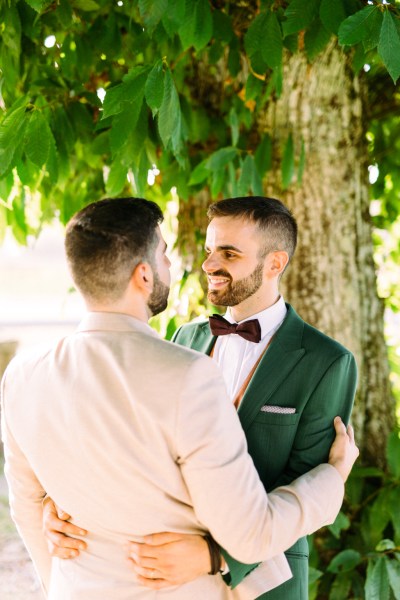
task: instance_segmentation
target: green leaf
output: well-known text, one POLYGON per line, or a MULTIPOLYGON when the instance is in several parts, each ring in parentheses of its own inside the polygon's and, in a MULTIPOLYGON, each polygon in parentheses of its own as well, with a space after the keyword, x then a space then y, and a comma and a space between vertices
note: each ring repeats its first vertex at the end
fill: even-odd
POLYGON ((134 175, 137 195, 143 197, 147 186, 147 180, 149 168, 149 163, 145 151, 143 150, 140 155, 140 157, 137 167, 136 165, 132 166, 134 175))
MULTIPOLYGON (((262 12, 253 20, 245 35, 244 40, 245 50, 251 61, 253 69, 257 72, 261 73, 265 72, 268 66, 263 57, 263 46, 268 38, 268 22, 269 14, 262 12)), ((267 55, 268 51, 266 48, 265 52, 267 55)))
POLYGON ((136 127, 130 131, 126 141, 121 148, 121 160, 124 165, 128 167, 132 167, 138 163, 142 149, 148 136, 148 121, 147 117, 148 113, 147 108, 143 102, 137 122, 136 127))
POLYGON ((390 587, 387 569, 385 563, 385 557, 379 557, 375 564, 371 562, 368 564, 367 575, 365 586, 365 600, 390 600, 390 587))
POLYGON ((121 160, 118 156, 111 165, 110 169, 106 183, 106 191, 108 196, 112 197, 117 196, 122 191, 125 186, 127 182, 127 168, 121 164, 121 160))
POLYGON ((195 0, 186 4, 186 14, 185 21, 179 31, 179 35, 182 43, 183 49, 186 50, 192 46, 198 51, 205 47, 211 39, 213 30, 213 21, 210 6, 208 0, 195 0))
POLYGON ((375 549, 378 552, 384 552, 388 550, 392 550, 396 548, 396 546, 393 540, 387 539, 382 539, 377 545, 375 549))
POLYGON ((204 181, 210 175, 210 171, 207 166, 208 164, 208 159, 205 159, 198 164, 192 172, 189 181, 189 185, 196 185, 204 181))
MULTIPOLYGON (((228 63, 228 67, 229 71, 233 77, 237 76, 241 70, 241 54, 237 46, 232 42, 229 47, 228 63)), ((253 68, 257 71, 257 67, 253 64, 253 68)))
POLYGON ((58 165, 58 155, 54 137, 50 129, 49 130, 49 142, 50 140, 49 149, 49 154, 46 163, 46 170, 48 173, 52 185, 56 185, 58 181, 59 172, 58 165))
POLYGON ((135 129, 142 111, 143 103, 141 97, 138 102, 125 104, 125 109, 120 113, 114 116, 110 132, 110 144, 113 157, 118 153, 128 139, 131 134, 135 129))
POLYGON ((73 16, 73 11, 69 0, 59 0, 59 1, 56 13, 57 18, 62 27, 68 30, 72 22, 73 16))
POLYGON ((340 536, 341 531, 346 530, 350 527, 350 521, 348 517, 342 512, 339 512, 338 516, 336 518, 335 522, 331 525, 328 528, 334 536, 339 540, 340 536))
POLYGON ((233 163, 229 163, 228 166, 228 172, 229 192, 229 196, 232 197, 236 197, 239 195, 237 189, 237 183, 235 167, 234 167, 233 163))
POLYGON ((400 75, 400 38, 398 30, 396 26, 394 18, 390 11, 387 9, 384 14, 380 37, 378 47, 378 53, 386 67, 395 84, 400 75))
POLYGON ((305 38, 305 48, 307 56, 311 62, 318 54, 322 52, 328 43, 331 37, 331 33, 327 30, 323 24, 319 19, 315 19, 312 24, 310 28, 306 31, 305 38))
POLYGON ((391 490, 389 498, 389 511, 391 519, 394 529, 394 538, 398 546, 400 546, 400 486, 396 486, 395 488, 391 490))
POLYGON ((396 600, 400 600, 400 562, 395 559, 386 559, 385 563, 388 575, 390 586, 392 590, 394 596, 396 600))
POLYGON ((310 566, 309 568, 308 581, 309 585, 310 585, 314 583, 319 579, 320 579, 323 574, 323 572, 317 569, 310 566))
POLYGON ((264 195, 264 191, 263 184, 261 176, 260 176, 255 164, 254 157, 250 157, 252 158, 253 166, 253 170, 252 168, 253 174, 251 184, 251 188, 254 195, 258 196, 262 196, 264 195))
POLYGON ((332 33, 337 34, 340 25, 342 21, 346 20, 347 14, 345 8, 343 4, 343 0, 322 0, 321 2, 319 14, 322 22, 327 30, 332 33))
POLYGON ((283 88, 283 72, 282 65, 280 65, 274 69, 272 80, 274 90, 278 99, 281 97, 283 88))
MULTIPOLYGON (((5 177, 6 178, 0 179, 0 200, 6 203, 11 192, 14 184, 14 178, 12 172, 5 177)), ((1 228, 0 226, 0 230, 1 232, 1 228)), ((0 204, 1 206, 1 201, 0 204)))
POLYGON ((215 199, 222 189, 225 182, 226 176, 226 169, 220 169, 220 170, 212 172, 211 181, 211 195, 213 199, 215 199))
POLYGON ((158 127, 161 139, 165 148, 173 147, 175 153, 178 151, 179 144, 181 137, 181 112, 179 98, 170 70, 168 69, 165 74, 164 83, 164 92, 163 99, 158 116, 158 127))
POLYGON ((50 2, 49 0, 25 0, 29 6, 31 6, 36 12, 40 13, 50 2))
POLYGON ((232 39, 234 35, 231 18, 226 13, 219 10, 214 10, 212 14, 213 18, 213 37, 226 43, 229 43, 232 39))
POLYGON ((390 434, 388 439, 386 453, 387 457, 388 465, 390 472, 396 479, 400 477, 400 442, 399 431, 395 431, 390 434))
POLYGON ((246 101, 254 99, 258 99, 260 96, 264 86, 264 82, 258 78, 255 77, 250 73, 247 79, 246 84, 245 95, 246 101))
POLYGON ((376 6, 367 6, 349 17, 343 21, 339 28, 338 35, 340 45, 353 45, 366 39, 370 34, 371 22, 374 23, 374 14, 377 9, 376 6))
POLYGON ((312 22, 318 14, 319 8, 320 0, 293 0, 286 9, 285 14, 286 19, 283 23, 283 31, 285 36, 286 36, 307 28, 312 22))
POLYGON ((263 23, 263 38, 261 44, 261 54, 263 59, 270 68, 274 68, 282 64, 283 41, 281 28, 276 13, 270 12, 263 23))
POLYGON ((295 169, 294 152, 294 148, 292 135, 290 133, 286 142, 283 154, 281 169, 282 175, 282 183, 283 189, 287 189, 292 181, 295 169))
POLYGON ((147 103, 153 112, 153 116, 157 113, 162 103, 164 92, 164 69, 163 60, 158 60, 152 69, 147 79, 145 86, 145 97, 147 103))
POLYGON ((271 169, 272 165, 272 141, 269 135, 266 134, 257 148, 255 155, 255 164, 258 171, 260 177, 263 177, 267 171, 271 169))
POLYGON ((368 22, 368 27, 369 31, 367 37, 363 39, 363 45, 365 52, 367 52, 377 47, 380 37, 383 19, 383 15, 380 10, 376 10, 373 14, 368 22))
POLYGON ((330 563, 327 569, 329 572, 336 573, 340 573, 350 571, 354 569, 362 560, 361 554, 357 551, 352 549, 348 549, 341 552, 334 557, 330 563))
POLYGON ((382 539, 384 533, 383 533, 391 518, 390 513, 390 492, 388 488, 383 487, 371 507, 364 513, 367 518, 365 525, 365 531, 362 530, 362 533, 367 536, 367 543, 374 546, 382 539))
POLYGON ((37 166, 33 164, 30 160, 25 157, 17 161, 16 166, 17 173, 20 180, 22 184, 31 187, 35 187, 40 171, 37 166))
POLYGON ((81 11, 89 12, 94 11, 100 9, 100 5, 96 2, 93 0, 73 0, 72 4, 77 8, 83 10, 81 11))
MULTIPOLYGON (((19 59, 21 39, 21 23, 19 14, 14 2, 3 8, 0 13, 1 33, 1 38, 2 42, 11 52, 15 56, 19 59)), ((4 71, 4 65, 2 65, 4 71)))
POLYGON ((30 115, 26 131, 24 142, 24 150, 26 155, 33 163, 39 167, 43 166, 48 157, 50 148, 50 130, 47 122, 42 113, 38 110, 34 110, 30 115))
POLYGON ((245 159, 241 165, 241 171, 238 182, 238 196, 244 196, 248 195, 252 183, 253 177, 254 161, 253 156, 247 155, 245 159))
POLYGON ((124 78, 122 83, 107 90, 103 105, 103 119, 121 112, 126 108, 126 103, 134 103, 138 102, 141 104, 143 98, 145 85, 147 80, 149 69, 141 67, 134 67, 124 78))
POLYGON ((329 596, 329 600, 343 600, 349 597, 349 593, 352 586, 352 573, 346 572, 344 573, 339 573, 335 578, 330 590, 329 596))
POLYGON ((23 139, 23 135, 27 122, 26 106, 22 106, 10 111, 3 120, 0 126, 0 178, 11 168, 13 160, 22 145, 23 139))
POLYGON ((232 107, 229 113, 229 124, 231 129, 232 145, 236 147, 239 139, 239 121, 237 113, 233 107, 232 107))
POLYGON ((352 67, 355 73, 359 73, 359 72, 363 67, 367 61, 363 43, 360 43, 355 46, 355 51, 353 55, 352 62, 352 67))
POLYGON ((164 339, 169 340, 171 340, 174 333, 178 327, 178 325, 176 317, 172 317, 168 322, 166 332, 164 339))
POLYGON ((139 10, 146 28, 152 33, 164 15, 170 10, 171 10, 168 6, 168 0, 139 0, 139 10))
POLYGON ((354 478, 379 477, 383 477, 384 476, 384 472, 376 467, 356 467, 358 466, 354 467, 351 473, 351 477, 354 478))
POLYGON ((9 221, 14 235, 19 243, 24 244, 27 242, 28 228, 26 221, 25 206, 25 191, 23 190, 18 196, 14 198, 12 206, 12 211, 8 212, 9 221))
POLYGON ((207 163, 208 169, 212 171, 217 171, 221 169, 231 162, 237 155, 237 149, 233 147, 226 147, 218 150, 209 156, 207 163))
POLYGON ((162 23, 169 37, 171 38, 177 33, 182 25, 183 25, 186 11, 186 0, 168 0, 168 9, 162 17, 162 23))

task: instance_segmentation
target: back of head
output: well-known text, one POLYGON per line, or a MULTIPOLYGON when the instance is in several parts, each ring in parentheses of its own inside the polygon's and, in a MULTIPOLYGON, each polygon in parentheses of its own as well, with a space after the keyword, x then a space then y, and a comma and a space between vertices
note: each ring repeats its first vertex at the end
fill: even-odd
POLYGON ((67 258, 75 284, 87 300, 99 302, 115 301, 122 296, 137 265, 141 262, 148 262, 152 264, 156 247, 158 243, 157 226, 164 219, 161 210, 155 203, 141 198, 126 198, 104 199, 87 206, 74 215, 67 225, 65 243, 67 258))
POLYGON ((290 211, 280 200, 264 197, 255 196, 253 197, 241 197, 225 199, 211 204, 207 213, 209 220, 219 217, 229 217, 248 220, 257 224, 265 239, 265 243, 262 249, 262 253, 264 256, 270 252, 275 251, 287 251, 290 260, 294 253, 297 242, 297 225, 295 219, 290 211))

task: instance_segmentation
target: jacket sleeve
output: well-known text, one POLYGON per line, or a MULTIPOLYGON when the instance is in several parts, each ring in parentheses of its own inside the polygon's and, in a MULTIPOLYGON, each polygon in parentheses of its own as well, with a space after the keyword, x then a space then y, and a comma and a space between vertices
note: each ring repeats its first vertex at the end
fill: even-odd
POLYGON ((310 533, 335 519, 343 499, 344 487, 341 477, 335 468, 327 464, 321 465, 289 486, 278 489, 267 496, 247 450, 246 440, 234 407, 227 397, 219 368, 208 357, 196 357, 186 378, 179 404, 179 414, 176 426, 176 445, 177 459, 190 494, 197 517, 218 543, 237 559, 245 563, 251 563, 267 559, 290 547, 299 537, 310 533))
POLYGON ((25 456, 18 445, 7 422, 7 414, 6 371, 2 383, 1 395, 2 411, 2 438, 4 446, 5 464, 5 473, 8 485, 11 511, 11 516, 16 525, 18 531, 26 546, 31 557, 44 591, 48 588, 50 577, 51 559, 43 533, 42 527, 43 508, 42 504, 45 496, 45 491, 34 474, 25 456))
POLYGON ((287 465, 285 470, 275 483, 274 486, 284 485, 321 463, 327 461, 330 449, 335 437, 333 421, 336 416, 340 416, 346 425, 348 424, 354 401, 357 383, 357 369, 353 355, 349 351, 336 359, 324 373, 312 393, 301 415, 287 465))

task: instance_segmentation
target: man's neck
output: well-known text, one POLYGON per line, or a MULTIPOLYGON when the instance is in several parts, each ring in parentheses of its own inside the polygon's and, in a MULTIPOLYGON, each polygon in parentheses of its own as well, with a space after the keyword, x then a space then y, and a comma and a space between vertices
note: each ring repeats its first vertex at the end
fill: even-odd
POLYGON ((263 302, 247 303, 247 300, 235 306, 229 308, 230 313, 232 317, 236 322, 240 322, 246 319, 248 319, 261 312, 271 307, 278 301, 280 297, 279 292, 272 301, 270 299, 263 302))
POLYGON ((87 310, 91 312, 117 313, 127 315, 135 318, 147 324, 150 317, 147 310, 145 306, 129 306, 124 303, 105 303, 88 302, 87 300, 86 304, 87 310))

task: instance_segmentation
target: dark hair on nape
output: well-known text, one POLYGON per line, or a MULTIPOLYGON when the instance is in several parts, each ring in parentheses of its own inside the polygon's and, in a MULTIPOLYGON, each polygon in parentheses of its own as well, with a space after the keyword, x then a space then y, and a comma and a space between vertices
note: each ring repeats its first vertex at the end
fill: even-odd
POLYGON ((287 252, 290 260, 294 253, 297 242, 297 223, 292 213, 280 200, 272 198, 256 196, 242 197, 224 199, 211 204, 208 209, 207 214, 210 221, 214 218, 219 217, 231 217, 241 219, 246 219, 257 224, 259 228, 265 235, 265 246, 263 247, 262 254, 264 256, 270 252, 283 250, 287 252))
POLYGON ((126 198, 107 198, 88 205, 73 216, 67 225, 65 243, 67 258, 74 282, 85 298, 101 302, 117 300, 124 293, 134 270, 141 261, 153 264, 155 251, 159 240, 156 230, 163 219, 162 211, 154 202, 139 198, 128 197, 126 198))

